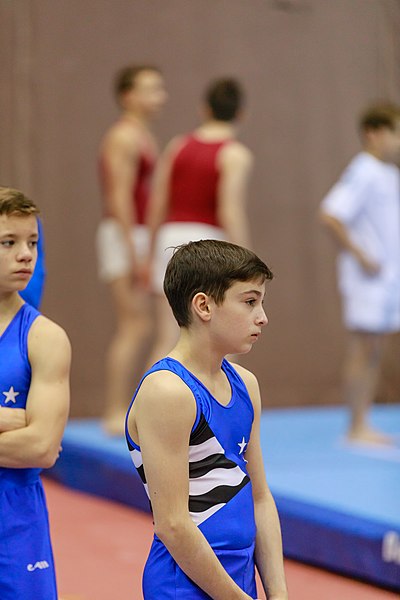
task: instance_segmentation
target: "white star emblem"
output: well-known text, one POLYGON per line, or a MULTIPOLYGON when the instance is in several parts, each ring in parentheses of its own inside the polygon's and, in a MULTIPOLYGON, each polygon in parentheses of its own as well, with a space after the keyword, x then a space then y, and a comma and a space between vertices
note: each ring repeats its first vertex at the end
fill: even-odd
POLYGON ((2 392, 5 396, 5 404, 9 402, 17 403, 16 402, 16 396, 19 395, 19 392, 16 392, 13 387, 12 385, 8 391, 9 392, 2 392))
POLYGON ((240 448, 240 450, 239 455, 243 453, 245 449, 246 445, 247 447, 247 441, 246 443, 244 436, 242 439, 242 442, 238 443, 238 445, 240 448))

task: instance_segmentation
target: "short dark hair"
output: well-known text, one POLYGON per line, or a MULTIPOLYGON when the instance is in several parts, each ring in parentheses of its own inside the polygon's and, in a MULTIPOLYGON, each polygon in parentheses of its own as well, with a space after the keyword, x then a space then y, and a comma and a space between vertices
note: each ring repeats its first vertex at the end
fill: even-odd
POLYGON ((201 240, 188 243, 177 247, 167 266, 164 281, 164 291, 179 326, 186 327, 190 325, 191 321, 190 303, 197 293, 202 292, 212 297, 217 304, 222 304, 226 292, 236 281, 272 280, 273 274, 267 265, 253 252, 243 247, 228 242, 216 240, 201 240))
POLYGON ((140 65, 129 65, 120 69, 117 73, 115 77, 114 84, 114 90, 117 100, 119 99, 121 95, 130 90, 134 88, 135 84, 135 80, 138 75, 142 72, 146 71, 150 71, 154 72, 161 73, 160 69, 153 65, 148 65, 142 64, 140 65))
POLYGON ((359 119, 359 127, 361 131, 371 130, 377 130, 383 128, 387 128, 394 130, 396 126, 396 122, 400 120, 400 107, 394 104, 388 102, 371 105, 362 112, 359 119))
POLYGON ((0 187, 0 215, 15 216, 21 216, 38 215, 40 211, 33 201, 28 198, 24 193, 17 189, 6 187, 0 187))
POLYGON ((238 112, 242 106, 244 101, 244 95, 242 87, 236 79, 232 78, 222 78, 214 81, 209 85, 206 91, 205 98, 207 104, 211 110, 213 116, 216 120, 227 121, 232 121, 236 117, 238 112))

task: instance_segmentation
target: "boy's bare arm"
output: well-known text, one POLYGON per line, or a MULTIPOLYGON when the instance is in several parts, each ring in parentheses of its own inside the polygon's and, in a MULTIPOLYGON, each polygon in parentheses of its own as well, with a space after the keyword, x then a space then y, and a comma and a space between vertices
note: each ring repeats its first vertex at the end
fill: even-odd
POLYGON ((249 444, 246 451, 247 469, 252 482, 256 525, 257 529, 255 557, 257 566, 268 600, 287 600, 288 596, 284 570, 281 528, 274 500, 270 491, 266 480, 260 441, 260 427, 261 401, 258 383, 254 375, 239 365, 234 365, 244 380, 253 403, 254 409, 254 420, 249 444))
POLYGON ((135 272, 136 266, 135 252, 131 236, 132 226, 136 220, 132 198, 132 191, 134 187, 137 175, 137 162, 139 142, 132 127, 122 124, 116 124, 106 136, 102 150, 102 158, 107 168, 107 186, 105 190, 106 200, 112 214, 118 222, 122 230, 127 247, 131 255, 133 269, 135 272))
POLYGON ((345 225, 336 218, 328 214, 321 210, 319 214, 321 223, 327 227, 340 247, 350 252, 358 261, 364 270, 372 275, 373 275, 379 272, 379 266, 376 262, 369 258, 361 248, 353 242, 345 225))
POLYGON ((155 244, 158 230, 166 218, 168 209, 169 195, 169 185, 171 170, 175 156, 182 146, 183 138, 179 136, 171 140, 160 157, 158 161, 154 176, 154 180, 151 193, 148 207, 146 213, 146 224, 148 225, 150 233, 149 256, 149 263, 148 268, 152 268, 151 264, 154 258, 155 248, 155 244))
POLYGON ((237 142, 232 142, 222 149, 220 156, 220 165, 221 174, 218 191, 218 218, 222 227, 227 233, 230 241, 248 248, 250 247, 250 231, 247 207, 248 184, 253 162, 253 158, 251 152, 241 144, 237 142))
POLYGON ((24 427, 25 427, 26 423, 26 413, 25 409, 17 408, 4 407, 0 407, 0 433, 7 431, 10 431, 24 427))
POLYGON ((135 402, 135 420, 153 512, 155 532, 165 545, 179 566, 199 587, 216 600, 249 600, 249 596, 241 590, 224 569, 204 536, 191 519, 188 508, 189 483, 188 464, 189 437, 196 415, 196 407, 194 399, 189 389, 176 375, 165 371, 149 375, 143 383, 135 402))
POLYGON ((132 223, 133 217, 132 212, 133 208, 131 200, 132 196, 132 189, 135 183, 136 175, 139 140, 135 136, 134 132, 131 127, 127 127, 120 124, 113 127, 106 137, 101 151, 102 159, 105 163, 108 177, 108 186, 105 192, 108 203, 113 213, 120 223, 122 227, 130 228, 132 223))
POLYGON ((57 325, 40 315, 34 322, 28 335, 28 350, 32 371, 31 383, 26 406, 26 423, 24 427, 0 433, 0 466, 14 468, 47 468, 53 465, 59 454, 60 445, 69 410, 69 376, 71 353, 69 341, 64 331, 57 325))

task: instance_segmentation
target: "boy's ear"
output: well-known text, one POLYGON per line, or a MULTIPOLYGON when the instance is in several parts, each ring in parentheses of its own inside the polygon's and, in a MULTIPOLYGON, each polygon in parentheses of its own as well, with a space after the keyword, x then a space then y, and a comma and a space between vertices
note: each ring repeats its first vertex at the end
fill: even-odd
POLYGON ((208 295, 202 292, 199 292, 193 297, 192 302, 192 306, 195 313, 201 320, 205 321, 209 321, 211 316, 210 303, 210 299, 208 295))

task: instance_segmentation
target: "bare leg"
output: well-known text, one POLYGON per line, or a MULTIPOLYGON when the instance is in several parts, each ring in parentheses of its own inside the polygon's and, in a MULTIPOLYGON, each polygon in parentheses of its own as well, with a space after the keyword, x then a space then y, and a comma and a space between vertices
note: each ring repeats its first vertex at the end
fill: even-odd
POLYGON ((384 335, 357 332, 353 332, 349 334, 347 355, 344 372, 344 397, 351 410, 351 418, 348 436, 350 440, 358 442, 389 443, 391 438, 372 429, 368 422, 368 413, 375 398, 383 354, 384 344, 384 335))
POLYGON ((152 366, 158 360, 168 355, 175 345, 179 336, 179 328, 176 322, 171 309, 165 296, 160 294, 155 297, 156 324, 156 336, 152 352, 149 361, 148 367, 152 366))
POLYGON ((123 435, 125 414, 136 384, 135 378, 138 374, 138 362, 141 357, 141 350, 150 332, 150 324, 149 301, 148 295, 141 289, 133 285, 129 277, 124 277, 111 282, 110 286, 116 315, 116 330, 107 352, 106 365, 106 383, 105 406, 103 421, 104 427, 109 434, 116 435, 123 435))

